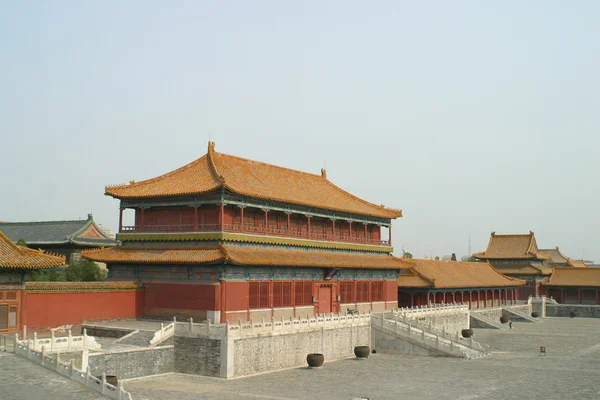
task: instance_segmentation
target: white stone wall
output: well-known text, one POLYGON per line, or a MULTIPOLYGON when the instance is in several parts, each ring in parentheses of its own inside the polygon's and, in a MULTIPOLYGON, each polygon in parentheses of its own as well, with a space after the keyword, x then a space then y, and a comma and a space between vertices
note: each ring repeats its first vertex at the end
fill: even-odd
POLYGON ((431 324, 431 326, 440 330, 444 329, 445 331, 454 333, 459 332, 470 327, 470 312, 467 305, 437 305, 433 307, 405 308, 398 309, 394 312, 404 316, 409 320, 415 320, 422 324, 427 325, 431 324))
POLYGON ((310 353, 323 353, 326 362, 354 356, 353 350, 355 346, 371 344, 371 329, 369 321, 360 324, 331 327, 315 327, 315 329, 282 333, 277 332, 259 334, 253 337, 227 338, 234 343, 229 346, 234 355, 227 360, 233 363, 233 369, 228 368, 230 377, 240 377, 293 367, 306 366, 306 356, 310 353))

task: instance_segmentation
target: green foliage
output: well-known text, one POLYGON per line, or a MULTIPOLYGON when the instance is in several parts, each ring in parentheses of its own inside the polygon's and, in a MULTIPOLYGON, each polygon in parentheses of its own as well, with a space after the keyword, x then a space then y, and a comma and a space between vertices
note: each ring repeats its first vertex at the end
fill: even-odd
POLYGON ((22 239, 19 239, 16 243, 16 245, 23 247, 28 248, 28 246, 25 240, 21 238, 22 239))
POLYGON ((413 255, 409 252, 404 252, 404 257, 409 258, 407 259, 412 259, 413 257, 413 255))
POLYGON ((440 260, 439 256, 437 256, 436 255, 435 260, 440 260))
POLYGON ((66 269, 66 281, 99 281, 104 279, 107 277, 107 273, 105 270, 101 270, 97 264, 92 261, 83 259, 69 265, 66 269))
POLYGON ((47 269, 41 270, 36 270, 28 273, 26 277, 27 281, 54 282, 59 282, 66 281, 65 267, 60 267, 58 268, 47 269))
POLYGON ((455 253, 452 253, 451 257, 451 261, 457 261, 457 258, 455 253))
POLYGON ((107 277, 107 271, 99 268, 97 264, 88 260, 81 260, 70 264, 66 269, 64 267, 32 271, 27 275, 26 280, 31 281, 55 282, 76 281, 101 281, 107 277))

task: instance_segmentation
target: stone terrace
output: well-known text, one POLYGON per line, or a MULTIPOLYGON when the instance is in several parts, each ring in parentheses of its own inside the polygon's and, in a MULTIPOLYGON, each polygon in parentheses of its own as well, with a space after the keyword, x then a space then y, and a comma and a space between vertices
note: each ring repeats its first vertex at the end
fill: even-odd
POLYGON ((376 399, 504 399, 509 398, 546 399, 600 399, 600 381, 598 375, 600 352, 600 319, 547 318, 542 324, 524 323, 513 323, 513 329, 504 331, 477 329, 474 337, 482 343, 491 345, 493 355, 475 360, 429 357, 418 357, 377 354, 366 361, 346 360, 328 363, 321 369, 314 370, 299 368, 234 380, 226 380, 179 374, 171 374, 126 382, 125 387, 135 399, 145 400, 194 399, 350 399, 360 397, 376 399), (539 346, 547 346, 547 357, 539 356, 539 346))

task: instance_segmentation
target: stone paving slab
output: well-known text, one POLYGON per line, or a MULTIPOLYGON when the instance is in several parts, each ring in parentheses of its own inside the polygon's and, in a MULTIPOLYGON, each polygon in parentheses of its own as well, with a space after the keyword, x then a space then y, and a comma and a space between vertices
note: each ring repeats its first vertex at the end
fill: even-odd
POLYGON ((242 399, 349 399, 357 398, 382 399, 545 399, 600 399, 600 319, 547 318, 544 324, 513 323, 513 329, 504 331, 477 329, 473 338, 492 347, 493 355, 475 360, 468 360, 438 357, 418 357, 378 354, 365 361, 351 359, 327 363, 320 369, 299 368, 233 380, 226 380, 179 374, 172 374, 125 382, 125 388, 131 392, 135 400, 242 399), (546 346, 547 356, 539 356, 539 346, 546 346))
POLYGON ((12 353, 0 352, 0 400, 106 400, 107 398, 93 391, 78 383, 12 353))

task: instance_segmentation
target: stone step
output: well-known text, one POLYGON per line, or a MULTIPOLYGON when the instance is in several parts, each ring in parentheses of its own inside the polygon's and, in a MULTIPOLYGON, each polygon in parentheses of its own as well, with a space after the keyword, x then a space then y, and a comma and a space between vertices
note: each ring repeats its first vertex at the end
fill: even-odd
POLYGON ((504 308, 503 311, 503 316, 505 316, 513 321, 523 322, 540 323, 543 321, 539 318, 535 318, 519 310, 512 309, 508 308, 504 308))
POLYGON ((490 318, 478 313, 475 311, 471 311, 470 316, 470 324, 471 328, 499 329, 504 330, 509 329, 506 325, 496 321, 490 318))
POLYGON ((126 345, 130 345, 144 347, 150 347, 150 340, 154 337, 154 332, 150 331, 138 331, 138 332, 119 341, 119 344, 126 345))

